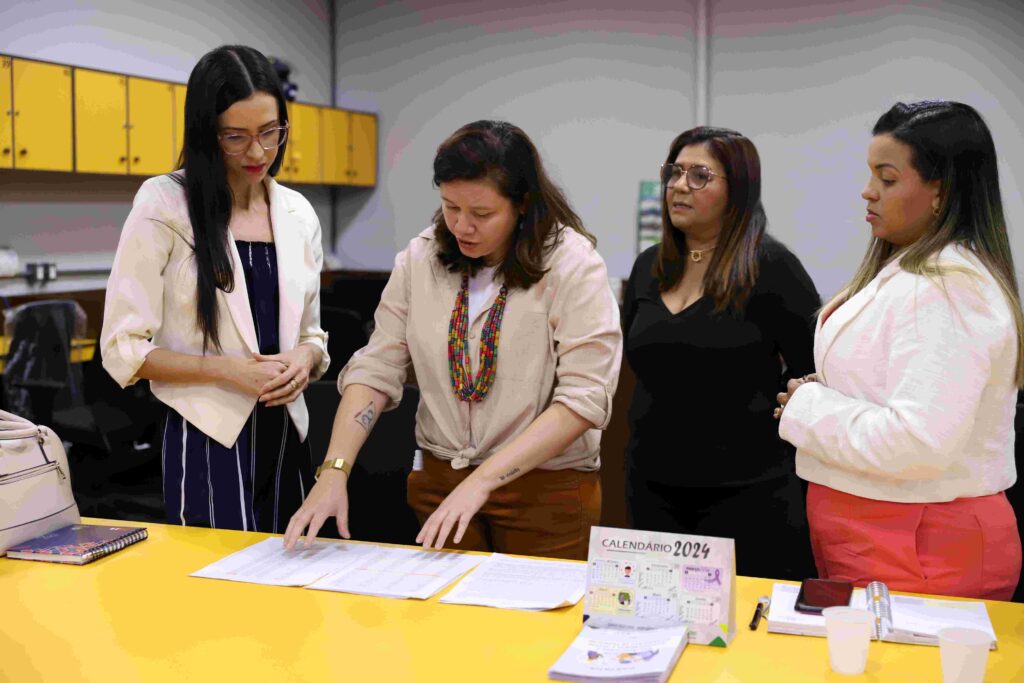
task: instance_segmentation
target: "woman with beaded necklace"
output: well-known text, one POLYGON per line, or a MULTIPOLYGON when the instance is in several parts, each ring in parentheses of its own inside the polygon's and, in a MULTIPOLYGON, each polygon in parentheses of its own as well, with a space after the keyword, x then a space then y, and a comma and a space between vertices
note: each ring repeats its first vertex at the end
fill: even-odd
POLYGON ((440 145, 434 160, 433 182, 440 190, 441 205, 430 227, 416 236, 399 255, 375 315, 375 330, 368 344, 354 355, 337 379, 341 398, 327 455, 316 485, 288 526, 284 543, 291 548, 308 527, 307 545, 328 517, 335 516, 341 536, 348 537, 347 472, 381 411, 396 407, 409 371, 413 371, 421 393, 416 420, 416 441, 424 453, 423 469, 409 474, 408 500, 423 525, 416 542, 429 546, 582 559, 586 557, 590 526, 600 520, 601 492, 598 475, 600 432, 608 424, 621 356, 619 313, 592 236, 545 173, 537 150, 523 130, 504 122, 479 121, 462 127, 440 145))

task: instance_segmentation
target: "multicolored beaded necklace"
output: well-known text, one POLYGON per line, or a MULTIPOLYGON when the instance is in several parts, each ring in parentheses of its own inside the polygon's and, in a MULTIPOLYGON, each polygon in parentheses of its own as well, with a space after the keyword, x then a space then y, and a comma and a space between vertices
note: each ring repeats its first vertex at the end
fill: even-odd
POLYGON ((507 286, 503 284, 487 316, 481 335, 479 355, 480 365, 475 379, 470 379, 471 367, 467 341, 469 297, 469 276, 464 274, 449 325, 448 344, 449 371, 453 390, 459 400, 479 402, 485 399, 494 382, 500 329, 508 293, 507 286))

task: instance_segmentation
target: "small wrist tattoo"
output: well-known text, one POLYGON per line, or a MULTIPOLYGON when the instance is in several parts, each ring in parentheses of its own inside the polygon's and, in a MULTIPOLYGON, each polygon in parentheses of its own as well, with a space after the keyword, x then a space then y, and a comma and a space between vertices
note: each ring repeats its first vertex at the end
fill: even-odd
POLYGON ((374 404, 372 402, 354 417, 356 421, 368 434, 370 432, 375 418, 375 413, 374 404))
POLYGON ((504 481, 509 478, 519 473, 521 468, 516 467, 504 474, 499 476, 499 481, 504 481))

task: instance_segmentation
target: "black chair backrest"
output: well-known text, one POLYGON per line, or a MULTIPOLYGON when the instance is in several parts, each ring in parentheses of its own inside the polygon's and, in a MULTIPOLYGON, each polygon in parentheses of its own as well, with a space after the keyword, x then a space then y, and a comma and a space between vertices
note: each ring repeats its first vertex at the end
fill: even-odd
POLYGON ((368 338, 365 328, 365 322, 354 310, 330 306, 321 306, 321 327, 329 333, 327 346, 331 361, 330 367, 321 379, 323 381, 334 381, 353 353, 366 345, 368 338))
POLYGON ((67 405, 78 405, 82 402, 80 369, 71 364, 71 345, 78 304, 69 300, 54 300, 29 303, 19 307, 13 315, 11 340, 4 368, 4 400, 8 409, 30 419, 48 421, 55 402, 67 405))

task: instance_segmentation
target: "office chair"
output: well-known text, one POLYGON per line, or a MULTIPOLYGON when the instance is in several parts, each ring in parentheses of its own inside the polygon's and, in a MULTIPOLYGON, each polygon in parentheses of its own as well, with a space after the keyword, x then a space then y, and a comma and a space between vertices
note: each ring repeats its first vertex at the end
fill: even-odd
POLYGON ((40 424, 51 426, 54 408, 82 405, 81 370, 71 360, 72 337, 84 334, 86 320, 84 311, 77 302, 70 300, 48 300, 27 303, 5 312, 4 331, 10 342, 3 374, 4 404, 8 410, 40 424))

